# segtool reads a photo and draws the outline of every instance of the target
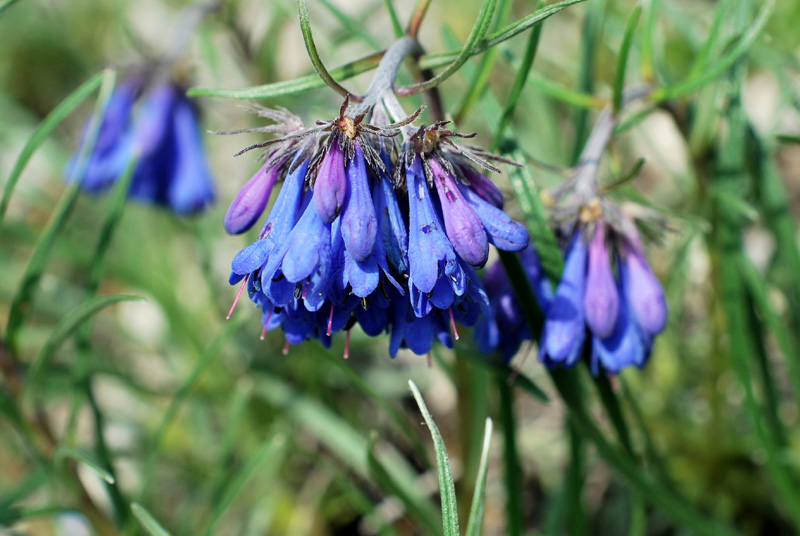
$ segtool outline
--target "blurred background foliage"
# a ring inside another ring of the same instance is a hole
[[[226,206],[257,166],[253,158],[230,156],[259,136],[204,136],[218,186],[218,204],[202,216],[181,219],[152,207],[129,202],[112,236],[96,294],[140,296],[102,310],[62,344],[36,382],[18,383],[55,330],[91,298],[91,283],[104,226],[115,209],[114,196],[80,196],[58,234],[25,316],[16,348],[0,347],[0,534],[138,534],[143,530],[133,516],[149,513],[173,534],[425,534],[442,532],[432,441],[406,383],[410,377],[419,385],[444,438],[455,473],[459,508],[465,521],[476,477],[485,417],[497,419],[488,472],[484,534],[712,534],[725,525],[744,534],[796,534],[798,474],[800,267],[796,229],[800,181],[800,3],[779,0],[759,36],[731,68],[691,91],[628,110],[603,167],[609,184],[644,157],[639,177],[614,189],[614,196],[642,201],[668,216],[671,230],[647,253],[669,296],[670,322],[645,370],[628,370],[610,383],[592,380],[585,367],[569,372],[571,388],[617,453],[618,416],[628,423],[635,470],[653,477],[659,489],[631,487],[580,426],[568,421],[566,405],[537,359],[519,360],[521,379],[531,380],[547,393],[545,402],[486,365],[497,358],[479,355],[466,329],[453,351],[435,348],[432,365],[408,352],[389,360],[386,339],[353,334],[349,361],[341,360],[345,340],[337,338],[329,351],[312,341],[282,354],[283,336],[273,331],[260,341],[259,313],[242,305],[228,322],[224,318],[236,291],[227,285],[230,259],[250,240],[224,235],[221,223]],[[163,52],[186,4],[176,0],[22,0],[0,3],[0,175],[3,185],[24,145],[45,116],[86,80],[108,66],[122,70]],[[588,0],[545,20],[535,63],[506,135],[526,159],[538,187],[557,185],[579,151],[601,106],[612,94],[619,50],[634,1]],[[189,86],[238,88],[285,80],[311,73],[292,1],[232,0],[198,27],[181,68]],[[709,70],[751,30],[762,1],[648,1],[644,6],[627,67],[627,83],[671,87]],[[91,97],[55,129],[26,167],[0,228],[0,321],[5,324],[31,258],[66,190],[61,173],[94,102]],[[527,33],[474,58],[439,88],[447,113],[488,148],[521,61]],[[389,46],[393,28],[383,0],[310,0],[309,7],[317,47],[327,66],[339,65]],[[477,0],[435,0],[422,26],[419,39],[429,53],[457,48],[468,34],[482,3]],[[270,99],[302,116],[306,122],[333,117],[341,99],[328,89]],[[258,125],[235,101],[202,97],[204,127],[213,131]],[[662,492],[678,492],[688,508],[720,525],[681,524]],[[499,2],[493,30],[534,11],[536,1]],[[507,176],[500,177],[512,214],[524,219]],[[467,100],[490,53],[485,89]],[[401,22],[409,18],[413,5],[394,1]],[[363,92],[370,78],[364,73],[347,85]],[[620,406],[600,403],[612,391]],[[405,98],[409,111],[424,101]]]

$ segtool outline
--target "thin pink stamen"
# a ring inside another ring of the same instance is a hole
[[[234,301],[225,319],[230,319],[246,285],[250,276],[249,272],[245,277]]]
[[[343,355],[344,359],[349,359],[349,351],[351,336],[351,331],[347,329],[346,336],[346,341]]]
[[[283,348],[282,352],[284,356],[288,355],[290,347],[290,344],[288,340],[287,339]]]
[[[430,351],[426,354],[426,358],[427,366],[429,369],[433,366],[432,354]]]
[[[327,335],[330,336],[332,331],[332,323],[334,312],[334,306],[332,303],[331,307],[327,326]]]
[[[267,330],[267,324],[265,323],[263,327],[262,331],[260,335],[260,340],[264,341]]]
[[[456,325],[453,313],[451,308],[448,309],[449,312],[451,328],[455,341],[459,340],[459,335],[457,331]]]

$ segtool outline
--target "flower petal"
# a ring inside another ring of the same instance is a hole
[[[586,286],[583,302],[586,318],[586,322],[593,333],[602,339],[610,336],[617,321],[619,302],[617,287],[611,270],[608,246],[605,241],[605,234],[601,221],[596,228],[595,235],[590,245],[589,252]]]
[[[345,164],[344,153],[337,140],[334,139],[323,159],[314,183],[314,202],[318,215],[324,223],[330,223],[337,218],[344,205],[347,189],[347,180],[345,170]]]
[[[348,185],[344,208],[342,215],[341,231],[347,251],[351,254],[354,260],[360,262],[366,261],[373,251],[377,237],[378,225],[376,213],[371,196],[368,173],[363,153],[360,145],[356,141],[353,160],[348,163],[346,175],[348,180]]]

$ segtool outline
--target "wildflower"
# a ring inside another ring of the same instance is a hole
[[[180,88],[171,81],[155,83],[149,82],[142,76],[134,76],[120,84],[113,92],[103,113],[97,141],[84,166],[78,159],[88,141],[85,136],[79,150],[67,166],[66,175],[68,180],[80,180],[85,190],[93,192],[101,191],[117,181],[131,161],[136,160],[136,166],[130,187],[129,196],[140,201],[167,207],[180,214],[198,212],[214,200],[214,187],[201,139],[196,109]]]
[[[281,326],[290,345],[314,338],[327,346],[336,331],[347,332],[346,356],[351,328],[357,324],[371,337],[389,331],[391,356],[404,346],[416,353],[427,353],[437,339],[450,347],[457,338],[456,321],[470,327],[489,311],[489,299],[473,267],[485,265],[490,242],[507,249],[522,249],[528,242],[527,230],[502,212],[502,197],[486,176],[472,169],[466,158],[493,169],[479,149],[458,147],[446,139],[457,135],[439,125],[421,128],[406,143],[396,163],[391,138],[417,114],[393,125],[376,113],[377,126],[365,123],[366,113],[349,109],[347,100],[335,118],[310,128],[282,128],[276,125],[255,130],[278,132],[283,136],[244,149],[266,148],[264,167],[247,183],[232,204],[225,224],[229,231],[239,231],[251,226],[266,205],[272,186],[287,176],[258,239],[233,258],[230,283],[241,282],[240,295],[247,286],[250,299],[263,310],[264,332]],[[279,120],[279,113],[260,110],[260,115]]]
[[[546,309],[546,320],[540,348],[540,359],[549,366],[573,366],[584,352],[584,343],[591,344],[591,363],[593,372],[598,374],[600,367],[613,374],[630,365],[642,367],[651,353],[653,338],[665,328],[667,310],[661,286],[648,266],[641,251],[635,231],[630,227],[622,230],[612,223],[601,219],[588,223],[585,227],[594,227],[591,240],[587,245],[584,227],[577,228],[572,238],[563,274],[553,301]],[[618,275],[612,271],[615,263]]]

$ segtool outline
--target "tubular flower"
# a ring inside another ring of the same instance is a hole
[[[584,352],[584,342],[591,345],[591,366],[595,375],[601,368],[613,374],[630,365],[642,367],[651,353],[653,338],[665,328],[667,309],[661,286],[644,259],[635,231],[630,227],[623,232],[615,228],[615,224],[599,219],[574,232],[567,255],[565,268],[553,302],[545,309],[546,319],[540,349],[540,359],[549,366],[573,366]],[[587,243],[586,235],[593,237]]]
[[[389,352],[393,357],[403,347],[419,354],[428,353],[436,340],[450,347],[457,338],[456,322],[472,327],[490,310],[488,297],[474,268],[485,265],[490,242],[506,249],[518,250],[527,246],[528,232],[502,212],[502,195],[486,176],[471,167],[470,161],[494,170],[485,159],[494,158],[478,149],[458,147],[446,138],[456,136],[438,124],[409,135],[399,154],[391,139],[420,112],[392,125],[376,110],[361,111],[345,102],[336,118],[309,128],[282,128],[276,125],[254,130],[280,133],[280,137],[244,149],[266,148],[265,164],[236,197],[226,218],[226,229],[240,233],[255,222],[266,205],[273,186],[286,177],[259,237],[233,259],[230,283],[241,283],[240,296],[247,287],[249,299],[261,308],[264,332],[281,327],[289,345],[316,338],[328,347],[335,332],[348,331],[358,323],[368,336],[390,333]],[[276,111],[259,111],[260,115],[287,123]],[[364,122],[369,113],[381,127]]]
[[[120,84],[112,93],[103,111],[96,143],[85,160],[81,159],[88,143],[86,127],[79,149],[68,164],[65,174],[68,181],[80,181],[84,189],[91,192],[99,192],[119,180],[130,163],[137,160],[128,196],[141,201],[166,207],[181,214],[200,211],[214,200],[214,187],[204,150],[195,106],[184,94],[183,90],[172,81],[154,83],[141,76],[133,76]]]

